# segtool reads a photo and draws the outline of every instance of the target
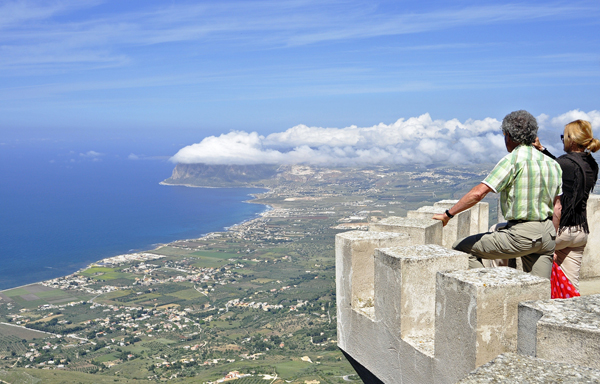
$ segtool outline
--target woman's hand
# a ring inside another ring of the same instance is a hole
[[[541,145],[540,140],[539,142],[539,137],[536,137],[535,141],[532,144],[532,146],[536,148],[537,150],[542,151],[546,148],[545,147]]]

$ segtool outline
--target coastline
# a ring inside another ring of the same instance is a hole
[[[203,234],[196,238],[190,239],[177,239],[167,243],[157,243],[151,244],[152,248],[135,252],[129,252],[124,254],[114,255],[92,262],[84,267],[70,273],[49,279],[34,282],[4,289],[0,289],[0,294],[7,291],[44,283],[51,280],[75,274],[86,270],[95,265],[103,263],[107,260],[121,256],[142,254],[148,252],[154,251],[160,248],[180,241],[205,239],[217,233],[232,231],[247,225],[251,225],[256,221],[261,219],[268,215],[268,213],[274,210],[274,208],[267,204],[255,202],[253,200],[257,199],[257,194],[247,194],[254,199],[242,200],[243,203],[252,204],[260,204],[265,206],[264,210],[256,214],[256,217],[250,219],[246,219],[228,226],[223,227],[221,231],[216,231]],[[271,189],[260,187],[208,187],[183,184],[171,184],[160,182],[159,185],[176,186],[182,186],[194,188],[247,188],[264,189],[268,192]]]
[[[271,190],[267,187],[261,186],[246,185],[234,186],[206,186],[187,184],[176,184],[168,183],[164,181],[162,181],[158,183],[159,185],[170,186],[182,186],[192,188],[205,188],[209,189],[232,188],[237,188],[235,189],[244,188],[249,188],[262,189]]]
[[[224,187],[204,186],[200,186],[188,184],[175,184],[167,183],[163,181],[162,181],[158,183],[159,185],[170,186],[181,186],[193,188],[214,188],[212,189],[221,188],[236,188],[234,187]]]

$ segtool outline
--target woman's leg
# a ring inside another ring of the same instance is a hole
[[[564,230],[556,239],[555,258],[556,263],[560,266],[566,276],[576,289],[579,289],[579,276],[584,248],[587,242],[587,234],[579,229],[575,229],[571,227]]]

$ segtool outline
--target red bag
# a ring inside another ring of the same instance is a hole
[[[559,265],[555,262],[553,262],[551,277],[551,298],[554,299],[560,298],[561,299],[575,297],[580,295],[579,291],[575,288],[566,276]]]

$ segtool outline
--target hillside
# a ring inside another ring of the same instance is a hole
[[[262,181],[273,178],[277,173],[278,166],[262,164],[256,165],[224,165],[202,164],[177,164],[173,172],[171,177],[163,181],[163,184],[178,185],[187,185],[209,187],[235,187],[262,186]]]

